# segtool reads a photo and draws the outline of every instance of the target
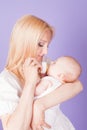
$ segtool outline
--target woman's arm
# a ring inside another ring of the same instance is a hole
[[[32,108],[33,100],[34,90],[32,85],[28,84],[26,84],[21,97],[18,105],[14,112],[11,114],[7,114],[1,117],[3,128],[5,130],[16,130],[14,129],[19,130],[29,130],[31,120],[32,114]]]
[[[43,97],[36,100],[35,100],[34,104],[34,108],[33,113],[34,113],[32,123],[33,130],[35,130],[36,127],[37,129],[40,125],[45,126],[47,126],[44,120],[44,111],[51,107],[61,103],[75,96],[80,93],[83,89],[82,85],[80,81],[76,81],[72,83],[67,83],[58,88],[49,94]],[[36,118],[37,117],[39,118]]]
[[[43,105],[44,110],[45,110],[51,107],[61,103],[75,96],[80,93],[83,89],[82,85],[80,81],[76,81],[72,83],[67,83],[58,88],[51,93],[37,100],[36,102],[41,104],[42,105]]]
[[[34,93],[38,77],[38,67],[40,67],[36,62],[34,63],[29,61],[25,61],[24,67],[23,70],[24,68],[24,73],[25,83],[22,94],[20,98],[19,104],[18,105],[14,112],[10,115],[9,114],[7,115],[2,116],[1,118],[4,130],[30,130],[30,126],[32,115],[32,109],[34,97]],[[30,79],[29,77],[30,74]],[[34,65],[35,63],[35,67]]]

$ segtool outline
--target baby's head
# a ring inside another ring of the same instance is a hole
[[[81,67],[77,60],[75,58],[68,56],[64,56],[57,59],[57,60],[52,62],[49,67],[47,72],[47,76],[48,75],[52,76],[58,79],[63,82],[72,82],[76,80],[77,80],[80,75],[81,71]]]

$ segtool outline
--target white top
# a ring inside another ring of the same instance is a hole
[[[0,116],[8,113],[12,113],[15,109],[18,104],[22,91],[22,88],[20,83],[18,79],[14,74],[10,72],[6,69],[4,69],[0,74]]]

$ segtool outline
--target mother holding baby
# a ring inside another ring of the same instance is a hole
[[[38,130],[49,129],[51,125],[46,122],[45,121],[45,111],[49,108],[61,103],[73,97],[82,91],[82,85],[80,81],[78,80],[72,83],[67,83],[58,88],[50,93],[42,97],[35,100],[34,99],[34,95],[36,86],[39,79],[39,74],[42,69],[42,65],[43,57],[47,54],[48,50],[48,47],[53,37],[53,28],[47,23],[43,20],[35,16],[30,15],[26,15],[19,19],[14,26],[14,27],[11,34],[10,45],[6,66],[5,66],[3,71],[0,74],[0,118],[2,122],[3,128],[3,130]]]

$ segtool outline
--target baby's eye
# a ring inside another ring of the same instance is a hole
[[[38,45],[39,47],[43,47],[45,45],[41,42],[39,42]]]

